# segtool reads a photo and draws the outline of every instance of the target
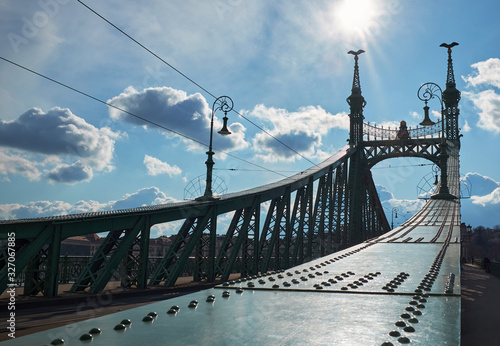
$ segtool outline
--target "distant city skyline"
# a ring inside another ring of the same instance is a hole
[[[431,81],[445,87],[447,55],[441,43],[459,42],[452,52],[457,87],[461,92],[459,125],[461,129],[461,174],[472,183],[471,199],[462,199],[462,223],[492,227],[500,223],[500,164],[498,149],[500,142],[500,50],[498,43],[500,2],[491,0],[475,3],[464,1],[349,0],[283,3],[231,1],[209,1],[196,4],[178,0],[143,4],[127,1],[117,4],[92,0],[83,2],[166,61],[170,67],[108,24],[79,2],[63,0],[49,0],[34,2],[1,2],[0,56],[129,112],[114,109],[0,59],[0,103],[0,219],[24,218],[126,208],[181,201],[187,184],[205,173],[206,147],[209,137],[209,122],[214,96],[228,95],[234,100],[236,112],[228,113],[230,136],[214,135],[214,173],[234,192],[276,181],[304,170],[338,151],[347,143],[349,123],[347,98],[352,85],[353,59],[346,51],[362,49],[367,51],[359,57],[361,89],[367,104],[364,110],[365,122],[396,128],[402,119],[414,128],[423,118],[423,103],[415,96],[420,84]],[[431,162],[415,159],[397,159],[382,161],[371,170],[389,220],[394,206],[399,209],[396,225],[423,205],[415,190],[422,178],[432,172]],[[153,227],[152,237],[177,233],[177,222]],[[439,103],[431,100],[431,119],[439,120]],[[223,113],[216,113],[215,132],[221,127]],[[147,119],[149,123],[129,115],[135,114]]]

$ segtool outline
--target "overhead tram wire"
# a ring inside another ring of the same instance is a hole
[[[145,46],[128,34],[123,30],[100,14],[82,1],[81,0],[77,0],[81,5],[85,7],[107,23],[131,40],[135,43],[158,59],[169,67],[205,92],[209,95],[215,99],[218,99],[215,95],[186,75]],[[232,111],[234,112],[254,126],[287,148],[313,165],[315,166],[318,165],[276,137],[237,111],[233,109]]]
[[[35,71],[24,66],[14,62],[1,56],[0,55],[0,59],[43,78],[66,88],[110,107],[141,120],[145,122],[170,132],[187,139],[206,147],[208,147],[207,144],[176,131],[138,115],[123,109],[89,94],[72,87]],[[259,168],[266,171],[271,172],[284,177],[288,177],[280,173],[236,156],[232,154],[216,148],[212,148],[222,153],[241,161]]]

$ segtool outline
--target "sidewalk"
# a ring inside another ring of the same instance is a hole
[[[461,346],[474,346],[478,345],[485,346],[500,346],[500,279],[478,267],[470,264],[464,264],[461,274],[461,292],[462,296],[461,303]]]

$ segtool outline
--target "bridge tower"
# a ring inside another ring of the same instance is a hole
[[[366,195],[365,188],[363,181],[366,173],[366,167],[362,148],[363,136],[363,109],[366,104],[364,97],[362,96],[359,75],[358,56],[365,51],[359,50],[355,52],[351,50],[347,54],[353,54],[355,63],[351,95],[346,99],[350,107],[350,130],[349,143],[351,150],[356,150],[355,154],[351,156],[349,170],[349,227],[348,236],[351,244],[355,244],[363,241],[362,199]]]

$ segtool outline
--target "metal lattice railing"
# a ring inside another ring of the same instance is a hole
[[[384,128],[383,126],[377,127],[377,124],[371,125],[368,123],[363,123],[363,133],[364,137],[368,140],[394,140],[398,139],[399,128]],[[436,138],[440,137],[442,131],[442,127],[441,120],[433,125],[429,126],[424,126],[413,128],[409,127],[408,130],[409,138],[413,139],[424,138]]]

